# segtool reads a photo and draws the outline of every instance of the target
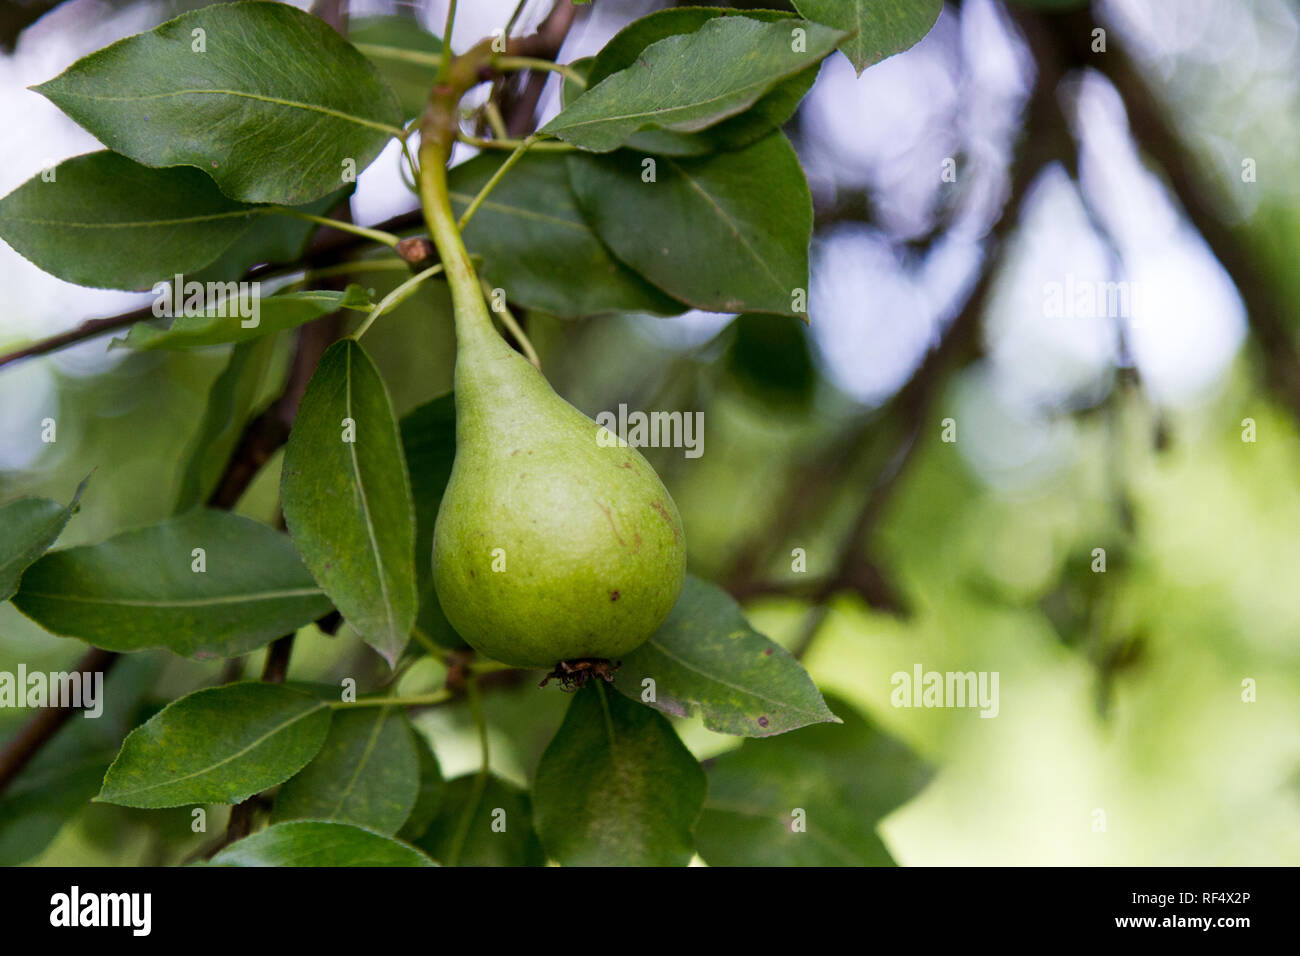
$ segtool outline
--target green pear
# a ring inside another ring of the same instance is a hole
[[[456,308],[457,354],[455,369],[456,457],[436,521],[432,558],[435,589],[449,622],[467,643],[488,657],[513,666],[550,668],[563,661],[594,658],[616,660],[645,642],[669,614],[683,585],[685,572],[684,534],[677,508],[655,471],[635,449],[624,445],[554,392],[542,374],[497,334],[480,299],[472,309]]]

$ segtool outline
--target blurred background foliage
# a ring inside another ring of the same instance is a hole
[[[767,316],[604,317],[575,322],[531,312],[526,324],[555,388],[590,415],[620,406],[704,412],[704,455],[646,448],[682,510],[693,571],[736,592],[756,628],[804,654],[815,681],[919,753],[937,772],[926,788],[881,823],[879,834],[900,864],[1297,864],[1300,860],[1300,441],[1295,407],[1250,326],[1238,289],[1244,282],[1269,286],[1292,344],[1300,315],[1300,89],[1300,6],[1286,0],[1134,0],[1097,4],[1093,15],[1130,50],[1215,192],[1215,214],[1247,254],[1249,274],[1229,277],[1180,209],[1163,172],[1133,144],[1112,86],[1096,71],[1070,82],[1063,98],[1080,146],[1077,165],[1051,163],[1034,178],[982,306],[973,344],[925,381],[920,407],[905,386],[952,323],[988,261],[981,250],[1008,187],[1034,69],[1009,12],[991,0],[950,3],[926,41],[861,76],[833,57],[790,129],[812,184],[818,217],[809,328]],[[65,501],[88,470],[94,476],[59,546],[92,542],[171,513],[184,451],[225,353],[110,353],[97,341],[0,371],[0,500],[36,493]],[[224,665],[153,654],[132,656],[109,675],[109,712],[62,738],[31,769],[67,782],[60,802],[16,788],[0,806],[0,863],[101,864],[179,862],[200,845],[185,811],[141,811],[85,803],[122,734],[172,697],[230,676]],[[1,59],[5,192],[57,157],[92,147],[23,86],[55,74],[78,55],[172,16],[186,5],[71,0],[18,34],[13,4],[2,22],[12,52]],[[454,346],[445,286],[431,285],[376,326],[365,339],[401,414],[450,389]],[[61,284],[4,248],[0,260],[9,301],[0,325],[0,350],[138,301]],[[524,785],[563,714],[564,696],[526,683],[486,695],[494,764],[503,778]],[[1000,712],[892,707],[890,674],[925,670],[1000,672]],[[378,660],[346,628],[331,638],[310,627],[299,636],[289,677],[294,680],[381,682]],[[1143,312],[1115,318],[1044,318],[1043,289],[1067,276],[1143,283]],[[0,606],[0,670],[67,668],[85,646],[45,634],[7,604]],[[475,768],[478,746],[462,706],[417,714],[448,779]],[[363,177],[353,204],[358,221],[373,222],[410,207],[390,153]],[[660,4],[599,1],[573,31],[562,60],[592,54],[620,25]],[[256,480],[237,510],[270,522],[277,516],[278,455]],[[472,3],[457,26],[457,47],[507,16],[514,4]],[[715,757],[737,743],[685,721],[681,733],[698,756]],[[436,687],[442,667],[428,660],[402,675],[402,691]],[[263,398],[274,398],[293,344],[285,339]],[[413,12],[437,32],[444,5],[430,1]],[[25,712],[0,709],[0,740],[23,723]],[[39,422],[57,420],[57,443],[39,443]],[[939,179],[943,158],[956,158],[957,183]],[[1257,181],[1242,182],[1241,158],[1255,159]],[[791,572],[794,548],[807,552],[807,573]],[[1097,547],[1107,549],[1106,573],[1090,570]],[[361,281],[382,295],[387,280],[372,272]],[[1257,700],[1242,702],[1245,679],[1256,682]],[[861,538],[844,539],[866,511]],[[958,440],[940,440],[949,417]],[[888,760],[863,770],[888,776]],[[1258,440],[1242,441],[1248,417]]]

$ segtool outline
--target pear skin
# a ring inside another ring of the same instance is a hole
[[[685,581],[684,533],[676,506],[655,471],[634,448],[597,440],[602,428],[556,394],[539,371],[506,344],[489,323],[457,317],[458,347],[455,372],[457,454],[436,522],[432,555],[434,584],[447,619],[464,640],[487,657],[513,666],[551,668],[561,661],[589,658],[618,659],[649,639],[671,610]]]

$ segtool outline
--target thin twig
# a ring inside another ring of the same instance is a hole
[[[526,37],[508,39],[506,54],[514,56],[523,56],[553,60],[559,52],[572,25],[576,11],[571,0],[558,0],[536,32]],[[549,72],[531,71],[525,89],[513,99],[507,112],[507,130],[510,136],[518,138],[527,135],[535,126],[535,113],[543,91],[550,77]]]
[[[0,794],[40,750],[80,708],[69,706],[42,708],[0,751]],[[93,648],[74,665],[74,671],[82,673],[102,673],[106,675],[118,658],[118,654],[98,648]]]
[[[207,503],[210,508],[232,509],[262,467],[286,440],[309,380],[323,352],[341,331],[337,314],[311,322],[298,330],[298,344],[283,392],[262,414],[247,424],[225,470]],[[0,750],[0,794],[73,714],[72,709],[50,708],[42,710]],[[307,253],[298,262],[286,265],[261,265],[248,270],[243,278],[249,281],[339,264],[371,243],[367,239],[326,228],[317,232]],[[0,356],[0,366],[63,348],[125,327],[153,316],[148,307],[111,317],[89,320],[73,329]],[[534,37],[523,38],[523,45],[510,51],[522,55],[541,56],[558,51],[573,19],[573,7],[567,0],[561,0]],[[264,678],[284,674],[291,642],[285,637],[270,646]],[[417,230],[423,223],[422,211],[414,210],[387,220],[375,228],[398,234]],[[79,663],[77,669],[107,671],[120,655],[95,647]],[[517,121],[524,114],[522,136],[531,131],[532,110],[521,103],[512,108],[507,121]],[[484,675],[483,684],[517,684],[520,673],[509,671]],[[337,627],[339,618],[333,613],[318,624],[327,630]],[[339,0],[331,0],[325,7],[337,12]],[[348,214],[346,208],[334,211],[337,218]],[[428,263],[412,263],[412,269],[426,268]]]
[[[306,255],[296,262],[287,264],[261,264],[250,269],[240,278],[244,281],[257,281],[290,275],[306,270],[337,265],[373,243],[362,237],[344,234],[324,227],[316,236]],[[52,352],[155,318],[150,305],[117,315],[88,320],[69,330],[37,341],[0,356],[0,367],[29,358]],[[418,210],[400,214],[380,224],[375,229],[400,234],[418,228],[423,220]]]
[[[1300,422],[1300,352],[1292,331],[1296,310],[1279,288],[1269,282],[1242,232],[1226,223],[1221,214],[1221,199],[1198,158],[1179,133],[1169,107],[1161,102],[1126,51],[1114,45],[1114,31],[1110,31],[1111,50],[1103,54],[1093,54],[1088,43],[1098,24],[1087,10],[1072,14],[1040,17],[1044,27],[1077,61],[1095,69],[1107,77],[1122,100],[1128,115],[1130,133],[1142,151],[1163,169],[1168,185],[1189,219],[1233,281],[1243,301],[1248,322],[1259,346],[1258,353],[1269,386]]]
[[[804,596],[813,603],[795,648],[799,653],[806,649],[825,615],[822,605],[838,592],[847,588],[857,591],[870,605],[897,612],[902,602],[877,565],[866,556],[867,542],[886,513],[887,507],[922,443],[919,438],[937,397],[961,357],[977,353],[981,320],[1027,192],[1045,164],[1065,157],[1071,139],[1055,99],[1065,64],[1032,24],[1026,35],[1037,69],[1037,80],[1012,164],[1009,195],[987,241],[981,273],[962,310],[949,325],[936,348],[930,352],[890,402],[884,419],[897,422],[891,448],[841,541],[830,575],[819,582],[789,587],[757,577],[766,560],[827,496],[810,495],[804,481],[798,478],[790,483],[787,504],[780,510],[785,530],[768,538],[770,547],[744,546],[729,576],[728,590],[740,600],[769,592]],[[859,459],[859,447],[873,436],[875,419],[855,424],[850,442],[838,442],[832,459],[818,466],[838,480],[852,473]]]

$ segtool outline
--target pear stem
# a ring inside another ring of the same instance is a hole
[[[481,338],[485,332],[497,338],[478,277],[456,226],[449,202],[445,167],[441,156],[428,145],[422,145],[420,151],[420,172],[421,200],[431,237],[442,261],[453,302],[457,340],[461,347]]]
[[[460,349],[481,345],[491,348],[510,349],[494,328],[478,277],[463,242],[450,203],[446,166],[459,129],[458,109],[462,94],[478,82],[479,67],[491,56],[490,40],[484,40],[461,56],[451,59],[447,77],[434,87],[421,122],[421,144],[419,150],[419,180],[421,204],[431,237],[444,267],[453,302],[457,342]]]

